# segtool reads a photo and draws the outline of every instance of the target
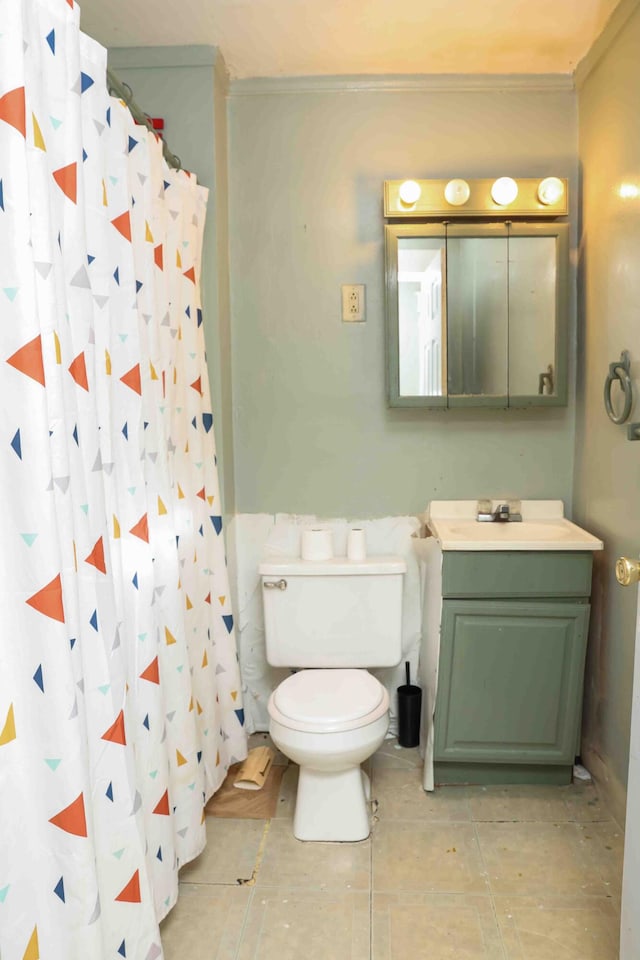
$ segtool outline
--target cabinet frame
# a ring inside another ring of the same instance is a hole
[[[568,393],[569,253],[569,225],[565,222],[511,222],[457,223],[435,222],[423,223],[411,222],[385,224],[385,275],[387,343],[387,394],[389,407],[421,407],[431,409],[453,409],[462,407],[515,408],[567,406]],[[399,352],[398,266],[398,240],[402,238],[431,237],[485,237],[510,235],[514,237],[552,236],[556,238],[556,308],[554,374],[556,392],[552,395],[470,395],[412,396],[400,395]]]

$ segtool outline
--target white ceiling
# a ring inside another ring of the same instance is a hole
[[[82,29],[108,47],[211,44],[221,49],[232,78],[374,74],[425,74],[572,73],[606,23],[619,0],[80,0]]]

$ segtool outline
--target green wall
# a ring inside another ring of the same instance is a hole
[[[351,82],[335,80],[232,81],[229,102],[230,178],[230,235],[233,350],[234,452],[237,512],[312,512],[322,515],[393,516],[422,510],[430,499],[508,495],[531,498],[562,498],[570,508],[573,476],[574,408],[543,411],[430,411],[391,409],[386,407],[385,382],[382,180],[406,177],[541,176],[555,174],[571,180],[573,237],[577,218],[577,127],[575,94],[568,78],[530,78],[518,84],[501,78],[469,78],[414,82],[403,78]],[[344,283],[366,283],[366,324],[342,324],[340,313],[340,286]],[[571,298],[571,398],[573,394],[575,304]]]
[[[612,808],[622,823],[627,779],[637,593],[636,587],[622,588],[615,582],[614,561],[620,555],[637,557],[640,550],[640,444],[626,440],[626,427],[613,425],[606,417],[601,394],[609,363],[618,359],[623,348],[630,350],[636,391],[640,390],[640,264],[640,199],[621,199],[618,188],[625,181],[640,187],[640,125],[637,100],[640,87],[640,11],[635,3],[635,11],[612,40],[612,29],[596,48],[590,71],[579,88],[579,148],[582,182],[582,221],[579,282],[581,323],[576,439],[575,518],[605,542],[604,554],[596,557],[593,613],[588,655],[583,752],[588,765],[607,789]],[[640,405],[637,395],[631,421],[640,419]]]
[[[165,118],[165,139],[170,149],[180,157],[183,167],[196,174],[198,181],[210,190],[204,239],[202,287],[204,323],[221,485],[222,509],[227,517],[234,513],[235,503],[232,440],[233,429],[231,395],[230,330],[229,302],[226,101],[227,78],[222,58],[214,47],[198,47],[118,48],[109,50],[109,68],[132,88],[136,102],[149,115]]]

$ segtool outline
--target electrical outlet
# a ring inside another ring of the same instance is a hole
[[[365,318],[365,284],[346,284],[341,286],[342,302],[342,322],[364,322]]]

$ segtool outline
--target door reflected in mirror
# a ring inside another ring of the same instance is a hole
[[[445,283],[445,238],[399,238],[398,245],[398,328],[400,365],[399,374],[401,396],[441,396],[446,378],[446,309],[444,297]]]

